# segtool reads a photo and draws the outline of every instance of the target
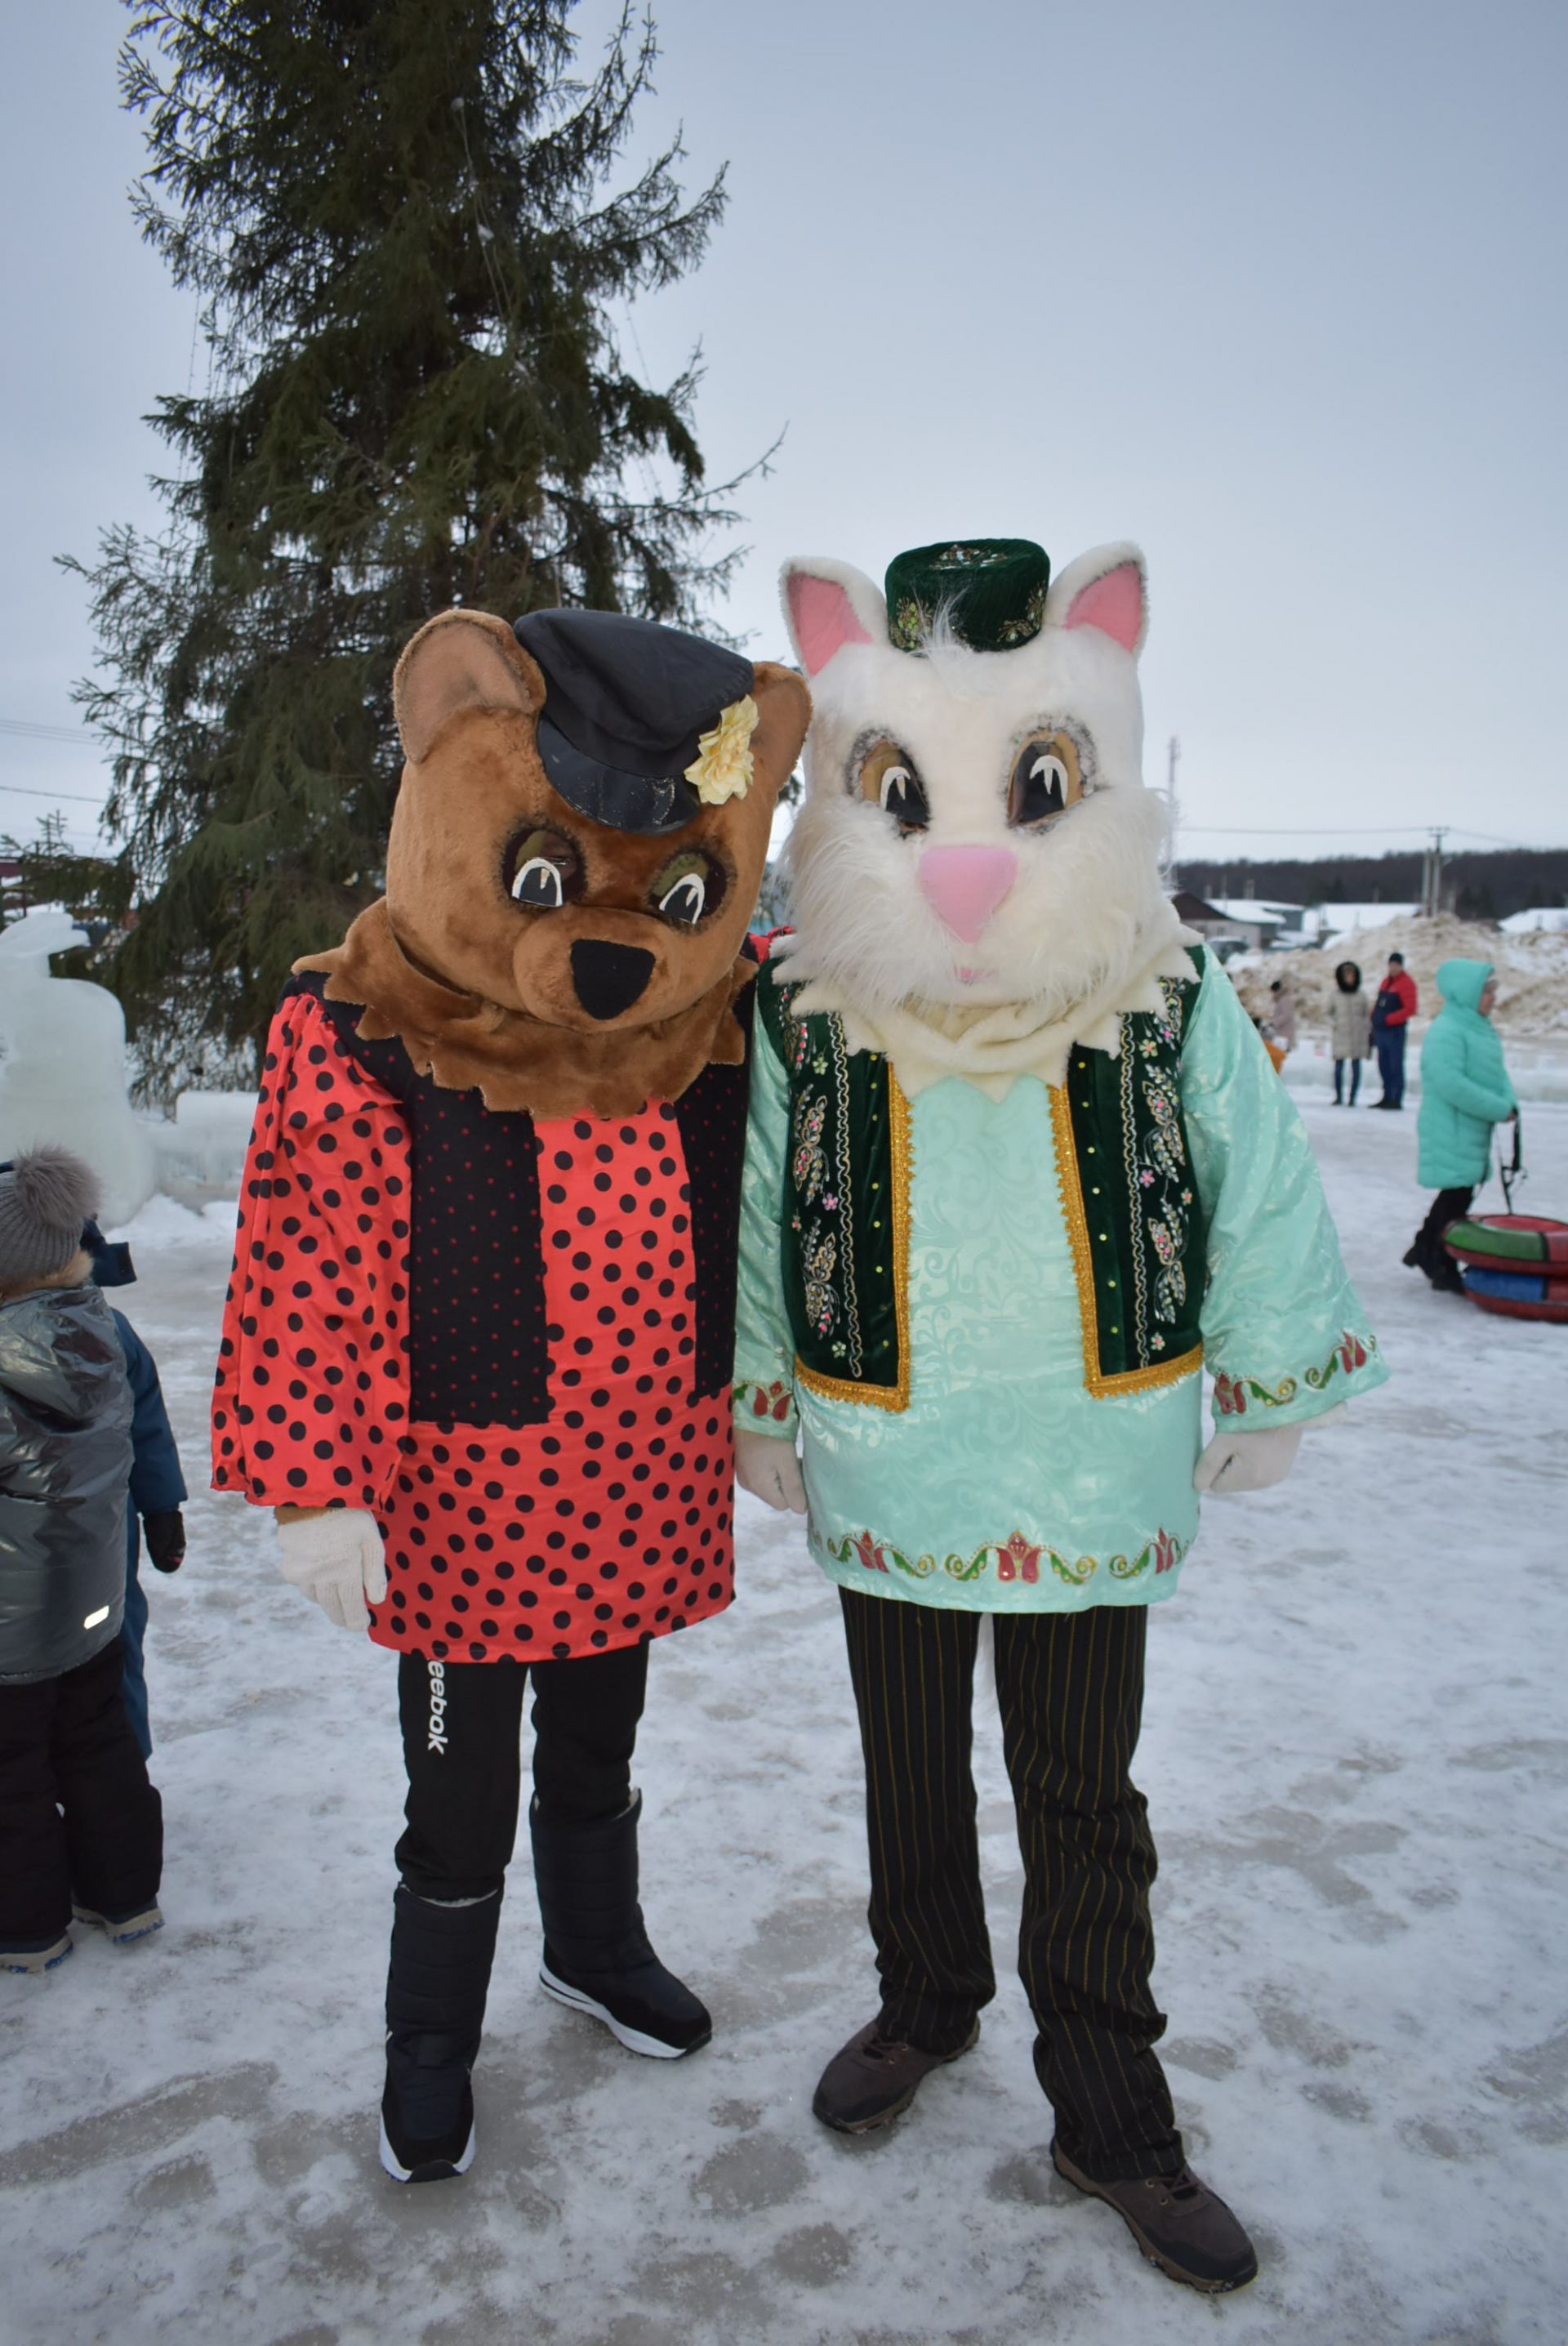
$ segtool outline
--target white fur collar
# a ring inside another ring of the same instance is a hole
[[[1182,925],[1169,900],[1163,900],[1165,918],[1140,931],[1138,944],[1127,964],[1082,1003],[1057,1017],[1029,1001],[989,1007],[906,1003],[871,1010],[849,1001],[841,979],[809,974],[798,936],[781,935],[774,945],[773,976],[779,984],[807,980],[794,1005],[798,1015],[834,1012],[841,1018],[849,1049],[886,1054],[905,1093],[911,1096],[946,1077],[960,1076],[993,1099],[1002,1100],[1018,1078],[1030,1076],[1051,1086],[1064,1081],[1069,1053],[1075,1045],[1119,1056],[1123,1016],[1163,1009],[1159,980],[1193,978],[1186,948],[1201,944],[1200,936]]]

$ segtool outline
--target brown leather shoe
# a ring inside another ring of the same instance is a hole
[[[813,2113],[822,2123],[840,2132],[860,2134],[887,2123],[909,2107],[927,2074],[961,2057],[977,2043],[981,2025],[977,2017],[964,2043],[951,2053],[933,2053],[882,2035],[876,2021],[862,2029],[843,2046],[827,2066],[817,2087],[812,2105]]]
[[[1172,2278],[1207,2293],[1225,2293],[1243,2288],[1257,2276],[1257,2252],[1230,2208],[1185,2168],[1175,2175],[1107,2183],[1096,2181],[1081,2171],[1053,2140],[1051,2155],[1057,2172],[1084,2193],[1100,2198],[1121,2215],[1146,2258]]]

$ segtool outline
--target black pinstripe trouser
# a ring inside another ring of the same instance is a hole
[[[994,1615],[996,1685],[1025,1875],[1019,1967],[1038,2029],[1033,2058],[1064,2152],[1097,2180],[1174,2172],[1184,2161],[1167,2086],[1153,2046],[1166,2025],[1150,1993],[1154,1946],[1148,1899],[1157,1863],[1144,1800],[1128,1775],[1141,1721],[1146,1609],[1134,1605],[1065,1615]],[[981,1884],[971,1757],[972,1683],[980,1616],[840,1590],[865,1758],[871,1890],[869,1916],[882,1986],[881,2027],[933,2052],[956,2049],[995,1987]]]

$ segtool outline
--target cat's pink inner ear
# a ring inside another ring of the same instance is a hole
[[[1128,651],[1135,649],[1145,617],[1143,580],[1136,563],[1119,564],[1081,591],[1074,599],[1063,625],[1067,629],[1091,626],[1105,633]]]
[[[802,573],[790,577],[787,586],[795,638],[809,675],[815,676],[844,644],[869,643],[873,640],[859,618],[844,588],[834,581]]]

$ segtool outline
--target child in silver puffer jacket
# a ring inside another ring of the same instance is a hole
[[[99,1925],[121,1943],[158,1929],[162,1844],[161,1806],[127,1719],[119,1687],[133,1404],[118,1334],[79,1243],[84,1221],[97,1209],[97,1185],[87,1167],[66,1150],[39,1148],[0,1174],[0,1970],[44,1972],[71,1953],[70,1920]]]

